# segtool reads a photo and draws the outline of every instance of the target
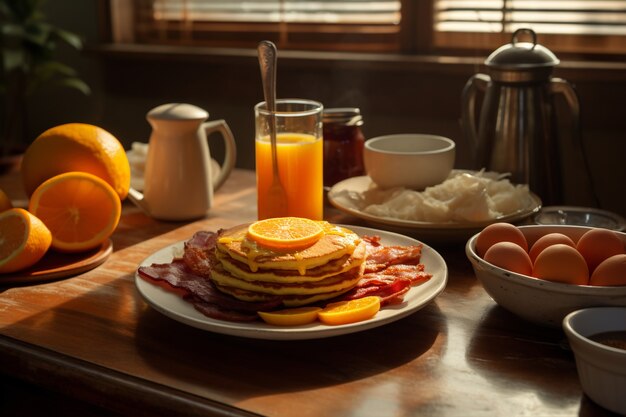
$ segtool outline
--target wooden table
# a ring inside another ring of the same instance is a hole
[[[192,223],[171,223],[154,221],[126,202],[118,229],[113,236],[114,252],[104,264],[81,275],[53,282],[6,288],[0,293],[0,372],[123,414],[155,416],[202,415],[231,416],[398,416],[421,415],[449,416],[472,415],[610,415],[582,394],[573,357],[561,330],[542,328],[525,322],[495,305],[475,278],[461,244],[435,247],[444,256],[449,268],[449,282],[444,292],[425,308],[397,322],[363,332],[324,339],[301,341],[267,341],[220,335],[180,324],[147,306],[134,286],[134,274],[139,262],[158,249],[189,237],[198,229],[214,230],[256,219],[256,191],[253,171],[236,170],[216,195],[215,204],[209,217]],[[335,222],[361,224],[328,207],[326,217]],[[19,193],[15,176],[0,178],[0,188]]]

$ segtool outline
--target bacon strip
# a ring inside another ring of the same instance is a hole
[[[273,299],[265,302],[245,302],[218,291],[209,279],[195,274],[191,270],[182,259],[174,259],[170,264],[154,264],[150,266],[140,267],[138,271],[140,276],[150,282],[166,281],[172,288],[182,289],[188,292],[182,297],[194,305],[194,307],[209,317],[225,320],[236,321],[249,321],[257,319],[257,311],[265,311],[273,309],[282,304],[280,298]]]
[[[216,246],[219,233],[215,233],[206,231],[199,231],[194,234],[191,239],[185,242],[184,249],[183,259],[194,274],[207,277],[210,276],[212,265],[212,261],[214,258],[211,254],[214,250]]]
[[[381,306],[400,303],[403,299],[403,295],[411,288],[411,280],[388,275],[373,274],[370,276],[366,276],[351,290],[339,297],[339,300],[345,300],[347,301],[362,298],[368,296],[377,296],[381,298]]]
[[[365,272],[368,273],[381,271],[392,265],[405,264],[418,264],[421,257],[422,246],[381,246],[379,237],[371,237],[365,236],[364,241],[366,242],[367,254]]]
[[[380,272],[386,275],[393,276],[398,278],[407,279],[411,281],[411,285],[415,285],[420,284],[430,279],[432,275],[424,271],[425,268],[423,264],[411,265],[413,264],[402,264],[400,265],[392,265],[386,268]],[[365,277],[369,276],[366,273]]]

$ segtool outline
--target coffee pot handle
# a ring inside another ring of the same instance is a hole
[[[580,182],[578,188],[581,189],[587,189],[588,193],[587,198],[590,198],[596,206],[599,206],[599,200],[594,188],[593,183],[590,166],[585,152],[583,146],[582,134],[580,126],[580,102],[572,84],[565,80],[560,78],[552,78],[550,84],[550,92],[553,96],[562,95],[565,100],[570,113],[572,134],[570,136],[571,142],[568,147],[575,161],[574,164],[580,172],[585,173],[580,179],[587,182],[586,184]]]
[[[477,162],[478,140],[478,129],[476,121],[477,117],[476,100],[478,91],[485,93],[488,85],[491,80],[489,76],[481,73],[474,75],[467,81],[462,94],[462,117],[461,121],[465,136],[465,137],[469,139],[473,157],[473,163]]]
[[[575,128],[578,128],[578,123],[580,115],[580,106],[579,102],[578,97],[571,84],[565,80],[560,78],[552,78],[550,85],[550,92],[555,95],[556,94],[562,94],[567,102],[573,120],[575,124]]]

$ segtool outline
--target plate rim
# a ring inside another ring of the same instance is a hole
[[[539,212],[542,207],[542,202],[538,195],[529,190],[531,198],[535,205],[527,210],[521,210],[510,214],[486,221],[466,223],[455,223],[451,222],[439,223],[416,221],[379,216],[366,213],[360,210],[349,207],[338,202],[333,194],[345,189],[350,189],[345,187],[351,183],[363,181],[373,182],[367,175],[348,178],[333,185],[327,194],[328,200],[334,207],[346,213],[361,219],[372,223],[398,227],[419,231],[454,231],[468,231],[474,229],[481,229],[490,224],[496,222],[513,222],[525,219]]]
[[[224,321],[210,318],[195,310],[191,304],[183,300],[178,296],[144,280],[135,272],[135,285],[142,298],[153,308],[162,314],[174,320],[206,331],[247,338],[273,340],[300,340],[325,338],[362,331],[381,326],[401,319],[423,308],[435,299],[446,288],[448,277],[448,268],[444,258],[434,249],[421,241],[401,234],[366,227],[340,224],[339,226],[348,227],[359,235],[376,234],[380,236],[382,240],[398,239],[406,244],[423,244],[422,257],[426,251],[428,258],[432,257],[438,264],[439,268],[430,280],[416,287],[412,287],[405,295],[405,301],[397,306],[389,306],[382,310],[388,313],[374,319],[345,325],[331,326],[320,323],[315,323],[311,325],[282,327],[278,326],[273,326],[258,322],[252,323],[241,323]],[[168,250],[172,256],[174,250],[182,248],[183,240],[169,245],[153,253],[140,262],[139,266],[150,265],[155,257],[166,255]],[[179,306],[183,305],[183,312],[168,309],[155,299],[160,297],[168,299]],[[426,288],[427,292],[421,295],[416,292],[421,288]],[[184,316],[185,310],[194,312],[191,317]],[[412,291],[414,300],[406,301]]]

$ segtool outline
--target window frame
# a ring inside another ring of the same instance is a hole
[[[283,45],[285,49],[315,52],[377,53],[406,55],[472,57],[483,56],[503,45],[510,42],[512,33],[434,32],[434,4],[436,0],[401,0],[402,20],[399,29],[397,47],[381,44],[372,48],[363,47],[359,42],[341,45],[331,48],[319,48],[319,45],[308,45],[312,48],[302,48],[306,43],[295,45]],[[538,34],[538,42],[547,47],[564,59],[576,59],[584,61],[600,61],[621,62],[626,54],[626,36],[604,35],[566,35]],[[114,33],[115,22],[111,15],[111,2],[126,4],[129,0],[99,0],[100,8],[102,39],[110,43],[119,43],[119,36]],[[185,47],[190,45],[199,47],[248,49],[253,48],[259,38],[252,36],[249,41],[224,43],[220,41],[194,44],[189,42]],[[162,45],[169,46],[182,45],[177,41],[161,43],[154,43],[150,45]],[[240,26],[254,26],[247,23],[233,22],[231,27]],[[248,29],[249,33],[256,35],[267,32]],[[307,24],[289,24],[295,27],[305,27]],[[123,37],[130,38],[127,32]],[[258,24],[258,28],[265,24]],[[132,41],[126,43],[137,43]]]

